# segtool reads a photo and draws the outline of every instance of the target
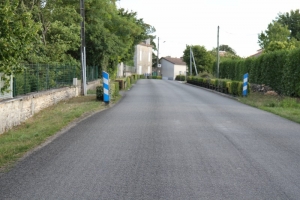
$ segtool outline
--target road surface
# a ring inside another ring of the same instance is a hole
[[[0,199],[65,199],[131,199],[135,200],[218,199],[300,199],[300,125],[277,116],[242,104],[235,100],[195,87],[173,81],[153,80],[139,80],[117,105],[109,109],[91,116],[61,135],[48,145],[30,155],[9,172],[0,176]]]

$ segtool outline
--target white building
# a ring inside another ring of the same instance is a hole
[[[161,75],[164,80],[175,80],[176,76],[179,75],[185,75],[186,73],[187,67],[186,63],[181,59],[183,58],[173,58],[169,56],[165,57],[163,57],[160,59],[161,67]]]
[[[144,42],[142,42],[135,47],[134,62],[134,66],[136,70],[136,73],[140,75],[143,74],[152,74],[152,47],[150,44],[150,39],[149,39]]]

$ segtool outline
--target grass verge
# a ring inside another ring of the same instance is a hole
[[[245,104],[264,110],[280,116],[295,122],[300,123],[300,99],[288,97],[278,96],[272,96],[266,95],[259,93],[251,93],[248,97],[240,98],[239,101]]]
[[[65,127],[71,122],[80,117],[89,113],[102,110],[107,106],[102,102],[96,101],[95,95],[90,96],[85,96],[77,97],[70,99],[66,101],[62,101],[53,106],[47,108],[34,115],[32,118],[30,118],[20,125],[15,127],[7,132],[0,135],[0,172],[8,169],[19,159],[24,156],[25,153],[33,149],[43,143],[51,136],[52,136]],[[112,100],[112,104],[120,99],[120,96]]]

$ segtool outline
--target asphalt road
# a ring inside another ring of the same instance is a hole
[[[173,81],[151,80],[139,80],[117,105],[109,109],[91,116],[61,135],[48,145],[30,155],[9,172],[0,176],[0,199],[56,199],[106,199],[161,200],[212,199],[300,199],[300,125],[263,111],[242,104],[235,100],[195,87]]]

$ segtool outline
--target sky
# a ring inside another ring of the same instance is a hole
[[[117,2],[117,6],[132,11],[137,12],[137,17],[142,19],[147,23],[155,27],[156,32],[152,34],[159,38],[159,57],[169,56],[176,57],[181,57],[187,45],[199,45],[204,46],[208,50],[217,47],[217,27],[220,26],[219,35],[219,44],[228,45],[235,50],[238,55],[242,57],[247,57],[256,53],[260,48],[258,44],[258,34],[267,29],[268,24],[275,20],[279,13],[285,13],[293,10],[300,9],[300,0],[183,0],[121,0]]]

